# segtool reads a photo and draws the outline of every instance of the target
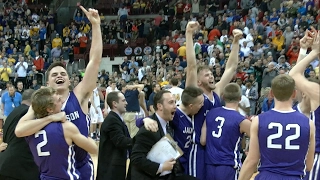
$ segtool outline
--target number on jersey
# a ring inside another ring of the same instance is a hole
[[[268,129],[272,129],[276,128],[277,129],[277,133],[270,135],[267,138],[267,148],[274,149],[283,149],[282,144],[275,144],[274,145],[273,140],[281,138],[283,136],[283,132],[284,130],[287,131],[291,129],[295,129],[295,133],[285,138],[285,145],[284,149],[289,150],[299,150],[301,146],[297,145],[293,145],[292,146],[291,141],[298,139],[300,136],[300,126],[297,124],[290,124],[286,125],[285,130],[282,125],[283,124],[277,123],[271,123],[268,125]]]
[[[47,135],[45,130],[42,130],[40,131],[39,132],[35,134],[35,138],[38,138],[41,134],[43,137],[43,141],[41,142],[36,146],[38,155],[38,156],[42,157],[40,156],[50,156],[50,152],[49,151],[45,152],[44,152],[40,149],[46,145],[48,141],[47,140]]]
[[[192,140],[192,136],[190,135],[188,135],[186,139],[186,142],[184,148],[189,148],[191,144]]]
[[[220,138],[222,133],[222,128],[224,124],[225,120],[226,119],[222,117],[221,117],[214,118],[216,119],[214,120],[220,124],[217,126],[218,131],[217,129],[217,133],[216,131],[212,131],[212,136],[218,138]]]

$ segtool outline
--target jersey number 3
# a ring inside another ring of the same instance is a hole
[[[218,131],[216,132],[217,131],[212,131],[212,136],[217,138],[221,138],[220,137],[222,133],[222,128],[224,124],[225,120],[226,119],[222,117],[218,117],[214,119],[216,120],[215,121],[219,123],[219,125],[217,125],[217,127]]]
[[[284,128],[283,128],[282,124],[278,123],[271,123],[268,125],[268,129],[272,129],[277,128],[277,133],[270,135],[267,138],[267,148],[274,149],[283,149],[282,144],[274,144],[272,141],[276,139],[280,138],[283,136],[283,132]],[[291,141],[294,140],[298,139],[300,136],[300,126],[297,124],[288,124],[287,126],[286,124],[285,130],[288,131],[291,129],[294,129],[295,131],[296,132],[292,135],[286,137],[285,140],[285,146],[284,148],[288,150],[299,150],[301,146],[297,145],[291,145]]]
[[[36,146],[37,150],[38,156],[49,156],[50,154],[50,152],[49,151],[45,152],[44,152],[40,149],[46,145],[48,141],[47,139],[47,135],[45,130],[42,130],[40,131],[39,132],[35,134],[35,138],[38,138],[41,134],[43,137],[43,141],[36,145],[38,146]]]

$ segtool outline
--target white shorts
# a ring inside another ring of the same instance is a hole
[[[91,123],[95,124],[98,123],[102,123],[104,120],[102,112],[100,107],[96,108],[98,109],[98,113],[96,113],[94,107],[91,105],[90,109],[90,113]]]

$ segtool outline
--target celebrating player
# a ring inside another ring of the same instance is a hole
[[[40,170],[40,179],[46,180],[55,179],[79,179],[79,175],[75,168],[74,149],[74,144],[93,154],[97,153],[98,148],[94,141],[81,134],[78,129],[73,123],[66,121],[65,123],[55,122],[50,123],[41,130],[35,134],[27,137],[26,138],[35,161]],[[51,114],[55,114],[61,111],[62,104],[60,96],[56,94],[56,90],[48,87],[37,90],[32,96],[31,101],[34,112],[35,118],[42,118]]]
[[[56,121],[63,121],[68,120],[75,124],[83,136],[88,136],[89,134],[90,119],[88,115],[88,102],[92,92],[96,87],[96,80],[98,73],[102,56],[102,43],[100,23],[100,17],[97,10],[91,9],[87,10],[81,6],[80,7],[92,24],[92,44],[90,52],[90,60],[85,71],[91,73],[86,73],[81,82],[75,87],[73,91],[69,92],[70,81],[66,69],[62,63],[54,63],[47,69],[47,85],[54,88],[61,97],[64,103],[62,109],[66,113],[60,113],[35,120],[31,120],[35,118],[34,113],[31,106],[28,112],[19,122],[16,128],[15,132],[18,137],[28,136],[34,134],[51,122]],[[76,159],[76,168],[80,173],[81,179],[90,180],[94,178],[93,164],[90,155],[84,150],[76,146],[75,145]]]
[[[222,92],[224,88],[232,79],[237,68],[238,62],[239,45],[239,41],[243,33],[239,30],[233,30],[233,37],[232,49],[229,58],[226,63],[225,71],[219,82],[215,83],[214,77],[209,67],[203,66],[197,67],[196,59],[195,54],[193,43],[193,35],[200,27],[198,22],[191,21],[187,25],[186,31],[186,35],[187,63],[188,63],[187,70],[186,87],[193,86],[197,86],[201,88],[204,92],[204,104],[198,113],[194,117],[194,122],[195,137],[190,148],[189,164],[188,173],[193,176],[198,178],[201,180],[205,180],[205,162],[205,152],[204,148],[200,145],[200,139],[202,126],[205,119],[206,113],[211,109],[216,107],[220,107],[220,97]]]
[[[206,177],[213,180],[228,179],[238,179],[238,169],[240,169],[240,165],[241,161],[240,156],[240,151],[239,151],[243,134],[246,133],[249,137],[250,133],[250,128],[251,122],[243,116],[237,111],[242,94],[241,90],[239,85],[235,83],[230,83],[224,88],[223,95],[223,99],[226,104],[225,107],[221,107],[212,109],[207,113],[206,118],[207,119],[203,125],[202,129],[201,140],[201,144],[206,147]]]
[[[304,72],[307,66],[315,59],[319,57],[320,49],[320,33],[313,28],[311,28],[311,31],[307,30],[304,37],[300,41],[300,46],[301,46],[297,65],[293,67],[289,74],[295,81],[297,89],[307,98],[310,99],[310,110],[312,113],[311,117],[314,121],[316,132],[320,132],[320,89],[319,80],[316,81],[308,79],[304,76]],[[319,156],[320,158],[320,133],[316,133],[316,145],[313,169],[307,175],[304,179],[319,179],[320,177],[319,169],[320,163]],[[306,56],[307,49],[311,47],[312,51]],[[305,106],[301,108],[306,108]]]
[[[275,104],[275,108],[269,111],[254,117],[251,125],[250,134],[250,149],[247,157],[241,169],[240,173],[239,180],[249,180],[254,172],[260,158],[261,164],[259,168],[259,173],[255,178],[256,180],[273,179],[286,179],[291,180],[296,179],[300,179],[307,173],[304,171],[310,171],[313,164],[315,145],[315,127],[312,121],[304,115],[292,109],[292,102],[296,95],[295,86],[295,81],[288,75],[279,75],[272,80],[270,93],[274,96]]]

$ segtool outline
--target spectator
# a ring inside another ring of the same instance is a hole
[[[62,47],[62,39],[60,38],[58,33],[56,33],[56,37],[52,40],[52,48],[55,48],[59,46]]]
[[[40,89],[40,86],[35,78],[34,80],[33,78],[32,82],[32,86],[31,84],[30,89],[32,89],[36,90]]]
[[[20,106],[22,99],[22,95],[20,93],[16,92],[14,86],[10,85],[8,89],[8,92],[4,93],[1,98],[2,104],[2,110],[4,118],[4,122],[6,118],[10,113],[11,113],[14,108]]]
[[[22,84],[26,84],[27,71],[28,67],[28,63],[26,61],[25,63],[25,58],[21,56],[19,59],[19,63],[18,61],[16,65],[15,64],[16,74],[16,80],[15,80],[16,82],[20,81],[24,83]]]
[[[1,81],[7,82],[9,81],[9,77],[12,72],[11,68],[7,66],[7,63],[5,62],[3,62],[3,66],[4,67],[0,68],[0,77]]]

